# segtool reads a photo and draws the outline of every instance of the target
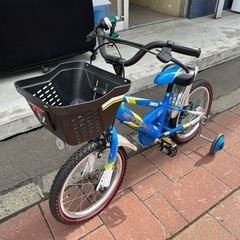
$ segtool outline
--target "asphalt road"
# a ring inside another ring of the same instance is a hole
[[[240,88],[240,57],[235,59],[227,62],[217,66],[208,69],[199,73],[198,78],[202,78],[208,80],[209,80],[212,85],[214,93],[214,99],[218,99],[221,97],[223,97]],[[239,103],[238,101],[236,104]]]
[[[2,194],[17,186],[39,178],[59,168],[69,155],[77,149],[77,147],[68,147],[61,151],[56,148],[54,136],[46,130],[41,128],[0,142],[0,194]],[[239,103],[240,101],[239,95],[240,93],[240,58],[235,59],[199,73],[198,78],[206,79],[209,80],[213,87],[214,93],[214,99],[212,115],[225,110]],[[153,87],[140,92],[136,95],[141,96],[145,96],[149,95],[153,98],[159,96],[159,93],[162,92],[162,88]],[[122,134],[131,134],[133,131],[126,128],[119,127]]]
[[[199,78],[208,79],[212,85],[214,93],[214,99],[213,104],[211,110],[212,114],[216,114],[225,110],[239,103],[240,101],[240,58],[237,58],[217,66],[201,72],[199,74]]]

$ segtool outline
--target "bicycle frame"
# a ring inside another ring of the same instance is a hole
[[[156,139],[159,139],[166,136],[170,136],[174,134],[179,131],[181,131],[190,126],[195,124],[200,121],[203,115],[204,115],[202,111],[193,111],[185,109],[182,107],[175,106],[171,104],[171,100],[173,96],[174,92],[167,92],[164,97],[163,102],[150,99],[143,98],[139,98],[132,96],[125,96],[121,105],[117,113],[117,119],[126,125],[138,131],[139,135],[139,142],[145,146],[149,146],[155,143]],[[200,117],[195,118],[189,122],[184,124],[181,124],[174,128],[169,127],[170,114],[171,110],[177,111],[178,113],[182,112],[185,114],[192,114]],[[144,116],[142,117],[127,107],[124,103],[126,103],[153,108],[153,110],[149,112]]]
[[[138,141],[145,146],[150,146],[158,142],[161,138],[174,135],[174,134],[187,128],[199,122],[204,116],[202,109],[193,111],[185,108],[189,105],[189,95],[192,84],[185,86],[181,86],[172,84],[174,78],[178,75],[181,68],[176,65],[169,65],[155,78],[154,82],[158,85],[164,85],[168,84],[168,87],[162,101],[125,95],[116,115],[117,119],[124,124],[134,129],[138,132]],[[169,127],[169,120],[181,113],[199,116],[189,122],[184,124],[181,124],[174,128]],[[118,139],[116,129],[111,125],[108,131],[112,134],[111,141],[111,148],[108,162],[109,164],[113,162],[116,155],[118,143],[117,144]],[[148,113],[143,116],[141,116],[125,105],[130,104],[153,108]],[[195,65],[194,72],[194,76],[196,77],[198,69]]]
[[[166,93],[162,101],[158,101],[150,99],[134,97],[135,96],[125,96],[121,105],[117,113],[116,118],[124,124],[138,131],[138,136],[139,142],[145,146],[149,146],[159,142],[161,138],[170,136],[191,126],[199,122],[204,118],[204,114],[202,109],[196,110],[194,111],[186,109],[182,107],[171,104],[174,93],[173,91]],[[111,170],[114,163],[117,152],[118,144],[120,135],[118,135],[115,126],[110,126],[108,130],[111,134],[111,143],[110,152],[107,165],[105,170],[106,174],[102,177],[101,182],[108,182],[111,177]],[[184,124],[181,124],[174,128],[169,128],[169,122],[171,115],[171,111],[180,113],[196,115],[197,117],[188,122]],[[153,108],[153,110],[148,112],[145,116],[142,117],[133,111],[125,105],[125,103]],[[186,97],[188,100],[189,92],[188,90]],[[126,139],[125,143],[131,145]],[[191,87],[190,85],[185,88]],[[136,150],[131,146],[129,147]]]

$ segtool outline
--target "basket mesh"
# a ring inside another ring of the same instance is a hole
[[[73,118],[72,121],[72,125],[75,136],[78,142],[81,142],[87,140],[89,135],[101,134],[102,132],[102,127],[101,120],[99,112],[97,108],[92,109],[92,110],[85,112],[77,117]]]
[[[43,88],[39,90],[32,96],[37,97],[44,102],[52,106],[61,106],[63,104],[60,97],[59,96],[52,82],[49,82],[48,84],[43,87]]]

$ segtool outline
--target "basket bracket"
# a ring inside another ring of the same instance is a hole
[[[103,96],[107,93],[108,85],[107,83],[105,86],[105,88],[98,87],[98,81],[97,79],[96,84],[97,85],[93,86],[92,91],[94,92],[93,99],[94,101],[96,97],[96,94]]]

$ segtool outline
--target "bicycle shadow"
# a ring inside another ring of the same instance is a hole
[[[215,155],[213,155],[209,153],[204,154],[197,152],[195,152],[195,153],[199,159],[195,162],[194,166],[197,167],[211,163],[215,158]]]
[[[122,223],[127,219],[127,215],[123,212],[119,206],[120,205],[121,207],[121,204],[119,204],[120,201],[127,196],[130,192],[126,191],[128,192],[123,191],[123,192],[118,193],[111,202],[109,206],[105,208],[103,212],[99,215],[101,219],[109,228],[113,228],[116,227]]]

